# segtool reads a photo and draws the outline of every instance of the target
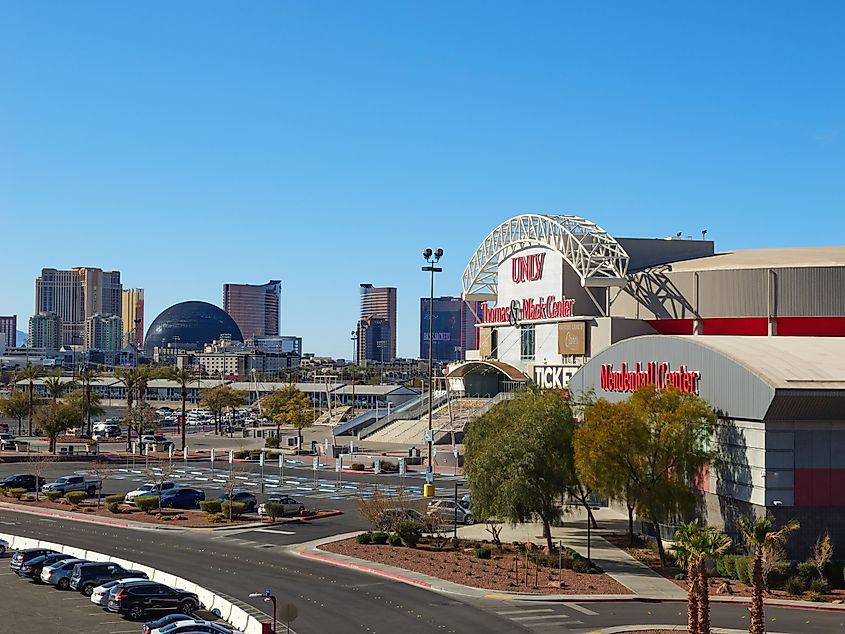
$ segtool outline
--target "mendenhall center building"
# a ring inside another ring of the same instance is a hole
[[[839,552],[845,552],[845,247],[759,249],[717,253],[711,240],[686,239],[616,238],[591,222],[577,216],[526,214],[509,219],[493,229],[481,242],[462,274],[463,297],[480,313],[476,350],[466,352],[466,360],[447,367],[448,387],[469,397],[495,398],[524,384],[596,395],[614,402],[626,398],[641,385],[671,386],[702,396],[719,417],[713,445],[720,458],[706,470],[702,483],[705,520],[737,537],[735,525],[739,515],[772,513],[779,522],[797,518],[803,527],[789,543],[789,555],[804,558],[819,535],[828,530]]]

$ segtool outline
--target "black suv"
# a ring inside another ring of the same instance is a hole
[[[34,491],[39,490],[45,483],[45,478],[36,476],[31,474],[16,474],[4,477],[0,482],[0,488],[23,488],[29,491]]]
[[[38,557],[56,553],[57,551],[45,548],[33,548],[16,551],[12,558],[10,564],[11,571],[17,572],[21,569],[22,565]]]
[[[117,564],[105,562],[78,563],[74,568],[70,581],[70,588],[79,591],[85,596],[90,596],[94,588],[106,582],[126,577],[130,577],[148,579],[147,574],[139,571],[127,570]]]
[[[125,615],[132,619],[141,619],[146,613],[157,612],[178,612],[183,614],[190,615],[201,606],[198,597],[195,593],[175,589],[157,582],[135,583],[126,586],[120,585],[113,589],[109,597],[108,610]]]

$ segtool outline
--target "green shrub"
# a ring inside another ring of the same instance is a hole
[[[364,471],[366,468],[364,464],[362,463],[354,463],[351,465],[351,469],[355,471]]]
[[[376,531],[372,533],[372,543],[374,544],[381,545],[386,544],[389,536],[387,532],[380,531]]]
[[[818,573],[813,563],[809,561],[805,561],[803,562],[798,562],[796,566],[796,571],[799,576],[807,581],[808,581],[818,576]]]
[[[250,452],[247,450],[237,450],[239,451],[234,451],[233,456],[233,458],[238,459],[248,459],[250,456]]]
[[[387,542],[390,546],[395,547],[402,546],[402,540],[397,533],[391,533],[388,538]]]
[[[120,495],[112,495],[105,497],[105,501],[108,505],[108,503],[115,503],[119,504],[124,502],[124,495]]]
[[[148,514],[150,514],[159,508],[159,498],[156,496],[138,496],[134,501],[137,508]]]
[[[723,564],[723,568],[725,572],[725,576],[731,579],[737,580],[738,576],[736,570],[736,563],[737,555],[725,555],[722,559]]]
[[[280,503],[276,502],[269,502],[264,505],[265,512],[269,518],[273,521],[280,517],[284,517],[284,505]]]
[[[787,561],[780,561],[775,564],[773,569],[769,571],[766,581],[769,588],[778,588],[782,587],[786,579],[790,576],[791,570],[791,564]]]
[[[199,505],[201,510],[207,513],[213,514],[214,513],[220,513],[222,510],[222,500],[218,499],[212,499],[208,500],[200,501]]]
[[[357,543],[362,544],[370,544],[372,541],[372,532],[364,532],[359,534],[356,538]]]
[[[62,496],[62,491],[51,491],[53,490],[45,492],[46,497],[52,502],[57,502]]]
[[[231,502],[226,500],[221,503],[221,510],[225,518],[239,519],[245,510],[247,504],[240,502]]]
[[[490,559],[492,554],[492,550],[486,546],[480,546],[474,549],[475,554],[478,559]]]
[[[590,566],[586,559],[577,559],[572,562],[572,570],[577,573],[590,573]]]
[[[64,496],[72,505],[76,506],[84,500],[87,496],[86,492],[80,491],[72,491],[70,492],[66,492]]]
[[[6,494],[14,499],[19,500],[24,496],[27,492],[25,488],[10,488],[6,490]]]
[[[224,516],[220,513],[209,513],[207,516],[207,521],[210,523],[220,523],[224,521]]]
[[[111,502],[107,501],[106,504],[108,511],[114,514],[119,514],[120,512],[120,503],[118,502]]]
[[[686,580],[686,574],[683,572],[679,572],[674,576],[675,580],[677,580],[681,581]]]
[[[803,596],[804,601],[817,602],[825,602],[825,596],[817,592],[807,591]]]
[[[804,580],[797,576],[791,576],[784,582],[784,591],[789,594],[799,596],[805,591],[805,584]]]
[[[825,579],[820,578],[816,577],[810,581],[809,586],[809,591],[821,594],[828,594],[830,591],[830,586],[829,582]]]
[[[278,449],[279,447],[279,438],[275,436],[265,439],[265,448]]]
[[[750,566],[752,565],[752,561],[751,557],[742,556],[736,558],[735,563],[736,571],[739,581],[749,586],[751,582],[751,575]]]
[[[380,470],[385,473],[398,473],[399,469],[398,463],[382,461],[380,466]]]
[[[832,587],[837,588],[843,587],[843,582],[845,571],[845,561],[841,560],[832,560],[824,568],[825,578],[829,580]]]
[[[424,527],[422,523],[418,521],[410,519],[403,519],[394,526],[395,532],[399,535],[404,545],[415,549],[423,533]]]

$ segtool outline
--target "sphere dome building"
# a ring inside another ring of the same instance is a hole
[[[158,315],[149,328],[144,341],[145,350],[150,353],[157,347],[165,347],[169,344],[182,349],[195,349],[220,339],[222,335],[227,335],[234,341],[243,341],[242,333],[233,319],[219,307],[203,301],[186,301],[171,306]]]

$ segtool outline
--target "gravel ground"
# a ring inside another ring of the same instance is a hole
[[[472,551],[438,551],[424,547],[414,549],[381,545],[360,545],[353,538],[323,545],[319,548],[327,551],[394,566],[425,574],[455,583],[491,590],[540,594],[630,594],[629,590],[605,574],[580,574],[566,569],[562,570],[563,587],[560,587],[557,569],[540,568],[539,572],[533,564],[528,565],[527,585],[524,555],[519,557],[518,568],[519,582],[515,570],[516,555],[512,553],[496,554],[489,560],[478,559]]]

